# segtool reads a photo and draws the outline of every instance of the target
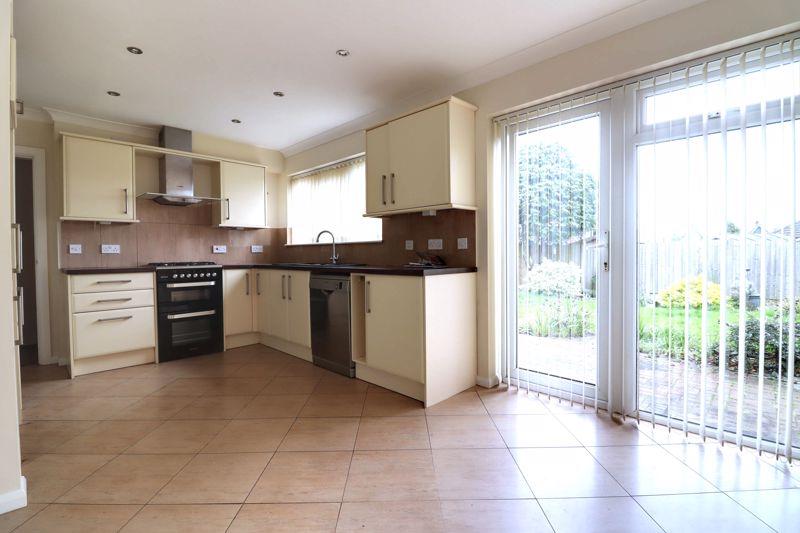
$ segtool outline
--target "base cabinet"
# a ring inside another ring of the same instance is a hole
[[[306,271],[292,271],[264,269],[259,271],[261,287],[261,292],[258,296],[259,331],[263,334],[302,346],[310,348],[311,344],[309,287],[310,273]]]
[[[250,269],[225,269],[223,273],[223,304],[224,330],[225,336],[254,332],[254,307],[253,296],[255,292],[253,275]]]

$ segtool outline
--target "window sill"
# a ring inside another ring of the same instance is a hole
[[[329,241],[324,242],[314,243],[287,243],[283,245],[286,247],[292,247],[315,246],[327,246],[329,247],[333,244]],[[338,246],[354,244],[382,244],[384,240],[373,240],[369,241],[358,241],[336,242],[337,247]]]

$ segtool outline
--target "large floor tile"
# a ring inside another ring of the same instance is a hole
[[[279,447],[279,451],[353,451],[359,423],[359,418],[298,418],[294,423]]]
[[[485,407],[490,414],[509,415],[542,414],[548,414],[549,412],[542,402],[533,394],[518,390],[515,388],[509,389],[499,388],[487,389],[478,388],[477,392]]]
[[[800,489],[789,489],[785,490],[769,490],[734,492],[729,492],[728,495],[775,530],[784,533],[796,532],[800,527]]]
[[[516,449],[510,450],[520,469],[531,487],[536,498],[561,498],[582,497],[627,496],[626,492],[586,449],[581,447],[569,448],[538,448]]]
[[[311,394],[321,378],[317,377],[289,376],[279,376],[272,379],[261,392],[261,394],[270,395],[299,394]]]
[[[275,451],[294,421],[288,418],[278,418],[276,419],[249,419],[233,420],[207,444],[202,453],[234,453],[257,452],[270,452]]]
[[[236,417],[255,396],[225,396],[206,396],[200,397],[194,400],[171,417],[173,419],[232,419]]]
[[[80,505],[57,504],[46,507],[15,531],[26,533],[56,531],[60,533],[110,533],[119,531],[140,509],[141,505]]]
[[[203,505],[198,504],[194,505],[148,505],[142,508],[125,526],[122,531],[126,533],[149,533],[157,531],[206,533],[225,532],[240,508],[240,504],[225,504]]]
[[[431,415],[486,415],[487,412],[476,391],[470,390],[458,394],[433,406],[426,409],[426,414]]]
[[[634,499],[626,496],[610,498],[586,498],[552,499],[539,500],[545,514],[556,533],[619,533],[624,532],[647,533],[662,533],[661,529],[637,503]]]
[[[22,464],[22,474],[27,478],[28,501],[32,503],[48,503],[54,501],[74,486],[85,479],[113,458],[113,455],[42,455]]]
[[[238,367],[231,373],[231,377],[269,378],[275,377],[284,365],[284,363],[274,362],[259,362],[255,361],[253,362],[245,363]]]
[[[355,446],[356,450],[389,450],[412,449],[423,449],[430,448],[430,442],[428,432],[428,428],[425,417],[408,416],[410,417],[362,417],[359,428]]]
[[[442,415],[440,416],[428,416],[427,421],[430,438],[430,444],[432,448],[505,448],[505,444],[497,430],[491,418],[487,415]]]
[[[237,419],[269,418],[279,418],[284,417],[293,418],[298,415],[310,396],[309,394],[287,394],[285,395],[277,395],[257,396],[241,411],[236,416]]]
[[[98,394],[100,396],[120,396],[143,397],[148,395],[154,393],[170,383],[174,378],[168,377],[156,378],[134,378],[126,379],[121,383],[105,390]]]
[[[556,417],[548,414],[542,415],[492,415],[493,420],[504,441],[508,447],[559,447],[582,446],[577,440]]]
[[[390,391],[369,389],[367,393],[362,415],[379,417],[390,416],[421,416],[425,414],[423,403],[413,399]]]
[[[351,452],[279,452],[274,455],[256,484],[247,500],[248,503],[334,502],[341,501],[351,462]]]
[[[525,500],[473,500],[441,501],[441,510],[445,530],[449,532],[471,532],[504,531],[509,532],[522,531],[530,533],[544,532],[553,532],[548,521],[538,503],[532,499]]]
[[[346,502],[342,504],[336,532],[393,533],[404,533],[415,532],[438,533],[446,531],[440,501],[398,501],[393,502]]]
[[[231,533],[259,533],[263,532],[278,533],[331,533],[336,530],[337,519],[339,512],[340,503],[296,503],[294,504],[247,504],[243,506],[228,530]]]
[[[96,421],[30,421],[19,425],[21,449],[24,454],[37,454],[53,452],[64,443],[84,432],[97,423]]]
[[[195,397],[188,396],[148,396],[137,401],[131,405],[115,414],[112,418],[122,420],[163,420],[168,419],[195,400]]]
[[[298,416],[303,417],[357,417],[361,416],[365,399],[365,394],[332,394],[313,395],[309,398]]]
[[[45,508],[47,504],[37,504],[29,503],[28,506],[0,515],[0,532],[4,533],[8,533],[12,531],[34,516],[39,512]]]
[[[438,498],[437,482],[432,453],[428,450],[397,450],[393,451],[355,451],[351,464],[344,496],[345,501],[430,500]]]
[[[160,425],[160,421],[150,420],[133,421],[115,420],[99,422],[79,435],[69,440],[57,448],[56,453],[70,454],[91,452],[97,454],[119,454],[134,444]]]
[[[482,449],[476,450],[456,449],[436,449],[432,451],[438,492],[441,499],[508,499],[529,498],[533,496],[525,480],[511,455],[507,449]]]
[[[586,446],[646,445],[655,443],[639,430],[634,420],[630,419],[626,422],[614,419],[605,414],[591,414],[562,415],[558,418],[561,422],[578,440],[582,444]]]
[[[717,531],[729,533],[755,533],[772,531],[768,526],[728,496],[722,493],[713,494],[693,494],[650,496],[642,496],[635,498],[649,515],[668,533],[691,533],[701,531]]]
[[[715,492],[717,488],[658,446],[611,446],[588,448],[589,451],[606,470],[632,495],[649,495]]]
[[[242,454],[200,454],[194,457],[153,499],[151,503],[158,504],[221,503],[243,503],[272,455],[268,453],[244,453]]]
[[[96,504],[145,504],[191,460],[191,455],[123,455],[115,458],[59,498],[59,503]]]
[[[363,394],[367,391],[369,384],[363,381],[342,376],[336,374],[332,374],[323,377],[314,389],[313,394]]]
[[[126,451],[126,453],[143,454],[168,454],[197,453],[229,423],[224,420],[169,420],[164,422],[150,433]]]
[[[311,377],[320,378],[324,376],[332,374],[332,373],[320,367],[316,366],[309,362],[298,360],[295,357],[295,360],[288,363],[278,372],[278,377]]]

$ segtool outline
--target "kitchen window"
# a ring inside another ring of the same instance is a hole
[[[382,223],[380,219],[364,218],[366,199],[366,166],[364,157],[358,157],[309,172],[291,178],[288,189],[288,207],[287,212],[289,233],[288,244],[312,244],[321,230],[330,230],[335,236],[337,242],[359,242],[380,241],[382,237]]]

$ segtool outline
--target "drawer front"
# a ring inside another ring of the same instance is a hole
[[[73,328],[73,358],[77,359],[154,347],[156,343],[154,307],[142,307],[142,308],[80,313],[72,314]]]
[[[76,313],[130,308],[152,306],[154,305],[154,294],[152,289],[144,289],[142,290],[121,291],[74,294],[72,297],[72,311]]]
[[[91,274],[70,276],[70,281],[73,294],[82,293],[148,289],[152,289],[154,285],[154,273],[140,273],[104,274]]]

